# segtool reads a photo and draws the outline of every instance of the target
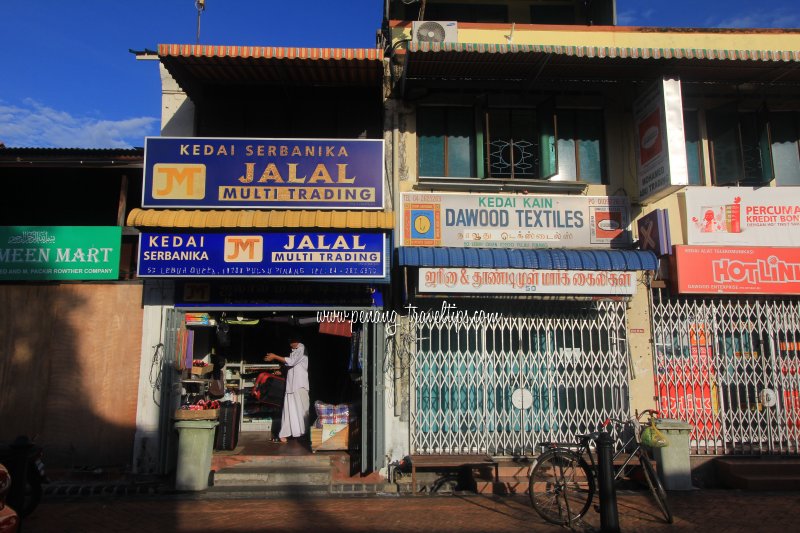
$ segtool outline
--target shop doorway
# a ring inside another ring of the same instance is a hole
[[[418,325],[411,369],[411,453],[441,453],[450,454],[489,453],[496,456],[534,455],[542,442],[574,442],[577,435],[593,431],[606,417],[622,418],[629,411],[628,352],[626,337],[626,302],[613,300],[550,302],[544,305],[517,308],[509,303],[481,306],[489,312],[498,311],[498,320],[476,324],[464,322]]]
[[[171,348],[174,384],[172,397],[168,403],[174,408],[211,400],[220,401],[220,423],[215,441],[215,454],[276,455],[296,455],[323,451],[347,453],[352,473],[368,471],[373,466],[362,458],[362,450],[371,446],[368,435],[374,430],[361,421],[369,421],[369,391],[375,388],[368,371],[368,361],[375,359],[376,337],[369,324],[363,329],[360,324],[318,322],[316,310],[280,311],[263,309],[235,310],[176,309],[169,312],[173,331],[168,331],[166,336],[174,338]],[[283,394],[264,389],[263,383],[277,383],[285,378],[287,369],[278,363],[264,361],[265,355],[270,352],[287,357],[291,350],[290,337],[297,337],[305,345],[309,360],[309,429],[305,437],[286,444],[272,443],[280,430]],[[212,394],[209,383],[221,378],[225,386],[223,394]],[[230,432],[228,440],[220,439],[219,431]]]

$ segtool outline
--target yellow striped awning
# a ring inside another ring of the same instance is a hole
[[[440,43],[410,42],[406,52],[408,56],[406,75],[409,82],[449,79],[454,81],[528,83],[532,81],[562,83],[575,80],[613,80],[618,81],[655,79],[665,74],[678,75],[682,81],[706,82],[717,81],[736,83],[779,81],[783,84],[800,84],[800,50],[713,49],[697,48],[643,48],[600,46],[579,46],[543,44],[520,44]]]
[[[256,83],[267,84],[278,83],[284,86],[306,86],[314,84],[323,84],[327,86],[362,87],[380,87],[382,82],[384,53],[382,49],[262,47],[256,46],[223,46],[176,44],[159,44],[158,55],[161,62],[183,89],[190,93],[195,84],[218,83]]]
[[[409,52],[468,52],[488,54],[502,54],[535,53],[592,58],[669,59],[683,59],[794,62],[800,61],[800,50],[742,50],[682,48],[639,48],[623,47],[522,44],[518,45],[506,44],[440,43],[414,42],[409,44]]]
[[[134,208],[127,217],[127,225],[133,227],[190,229],[228,229],[237,228],[260,229],[304,228],[339,229],[364,229],[389,230],[394,228],[394,213],[390,211],[329,211],[307,210],[171,210]]]

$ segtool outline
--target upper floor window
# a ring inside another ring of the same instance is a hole
[[[575,25],[577,19],[576,8],[572,1],[568,3],[535,4],[530,7],[530,16],[532,24]]]
[[[741,112],[734,106],[726,106],[706,112],[710,150],[712,173],[715,185],[730,185],[734,184],[756,186],[769,183],[774,177],[770,146],[768,114],[764,110]]]
[[[699,132],[698,112],[695,110],[684,110],[683,115],[686,154],[689,185],[703,185],[702,162],[702,145]]]
[[[444,3],[440,4],[428,3],[425,8],[424,15],[424,20],[440,20],[444,21],[451,20],[462,22],[505,23],[509,21],[508,14],[508,9],[506,5],[490,4]]]
[[[555,111],[550,101],[533,108],[507,107],[493,107],[489,108],[425,106],[418,107],[417,122],[419,175],[423,177],[490,178],[505,180],[542,180],[558,176],[559,180],[603,183],[604,177],[602,112],[597,110],[579,110],[561,109]]]
[[[800,112],[771,112],[770,117],[771,143],[776,183],[779,186],[800,186]]]

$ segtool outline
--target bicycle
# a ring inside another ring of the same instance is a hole
[[[597,439],[600,433],[595,432],[587,435],[578,435],[579,444],[544,444],[545,450],[531,467],[529,479],[529,494],[532,506],[542,518],[551,523],[569,526],[585,515],[593,500],[596,487],[596,463],[590,442]],[[642,416],[649,415],[648,425],[658,413],[653,410],[646,410],[639,414],[632,415],[627,420],[607,419],[602,425],[603,429],[614,423],[622,431],[621,436],[631,435],[613,455],[614,462],[627,450],[633,449],[621,466],[615,466],[615,481],[627,476],[639,465],[649,489],[666,523],[673,523],[673,517],[666,499],[666,493],[654,469],[648,452],[640,440],[643,426],[640,420]],[[634,457],[638,459],[638,465],[633,462]]]

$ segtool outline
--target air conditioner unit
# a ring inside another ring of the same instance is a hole
[[[457,21],[414,21],[412,27],[412,38],[414,42],[437,43],[454,43],[458,41]]]

